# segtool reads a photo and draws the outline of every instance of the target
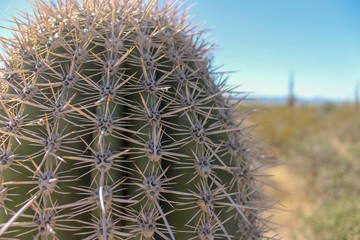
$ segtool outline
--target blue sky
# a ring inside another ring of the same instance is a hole
[[[210,38],[217,40],[218,46],[215,52],[215,65],[224,65],[222,70],[235,72],[230,75],[229,84],[234,85],[240,85],[239,90],[252,92],[257,96],[272,96],[287,95],[289,72],[292,68],[295,73],[295,92],[297,96],[310,98],[317,97],[352,100],[354,96],[354,86],[360,78],[360,1],[356,0],[225,0],[221,1],[209,0],[188,0],[186,6],[196,3],[190,11],[190,15],[195,15],[193,23],[205,22],[202,28],[212,28]],[[1,18],[9,18],[9,13],[14,13],[13,9],[7,9],[10,5],[24,10],[30,5],[24,0],[0,0],[2,5],[0,12]],[[0,25],[5,25],[5,21],[0,20]],[[0,34],[4,36],[4,31],[0,29]]]

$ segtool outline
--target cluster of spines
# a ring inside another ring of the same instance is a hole
[[[24,13],[25,21],[13,19],[17,27],[14,39],[2,39],[2,46],[8,56],[2,58],[5,68],[1,79],[8,91],[1,93],[1,130],[2,136],[0,170],[1,175],[0,204],[4,209],[0,235],[18,238],[31,234],[36,239],[60,239],[70,236],[79,236],[85,239],[202,239],[261,239],[269,228],[267,219],[260,214],[271,205],[272,200],[262,193],[259,173],[264,166],[255,138],[251,137],[243,123],[246,113],[236,113],[240,101],[232,91],[224,86],[225,81],[211,67],[211,51],[214,46],[201,39],[204,31],[197,31],[187,20],[186,12],[180,10],[183,6],[173,2],[164,4],[162,9],[157,1],[109,0],[103,1],[89,0],[79,4],[74,0],[68,0],[48,5],[41,0],[37,0],[33,19]],[[27,198],[19,198],[20,191],[28,191]]]

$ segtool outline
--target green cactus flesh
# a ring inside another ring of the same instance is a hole
[[[1,93],[0,203],[1,239],[198,239],[202,240],[221,239],[261,239],[269,229],[269,219],[261,214],[274,203],[261,190],[263,183],[259,174],[267,164],[256,138],[251,135],[245,119],[252,110],[237,110],[243,96],[226,87],[223,75],[211,67],[213,44],[204,41],[204,32],[191,25],[183,5],[172,2],[159,3],[130,0],[87,0],[80,4],[74,0],[66,0],[48,4],[38,0],[33,4],[34,16],[23,13],[24,18],[14,18],[14,39],[1,38],[5,54],[1,56],[3,64],[1,83],[4,89]]]

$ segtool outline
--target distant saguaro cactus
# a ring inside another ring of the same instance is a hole
[[[289,91],[288,96],[287,103],[289,107],[293,107],[295,103],[294,85],[295,81],[295,74],[293,70],[292,69],[289,73]]]
[[[248,112],[237,110],[242,98],[225,86],[222,74],[216,73],[211,64],[213,44],[205,41],[203,37],[204,32],[191,25],[182,4],[167,1],[162,5],[156,1],[124,0],[85,0],[81,3],[75,0],[62,0],[48,4],[41,0],[32,5],[34,16],[23,13],[23,18],[11,20],[15,25],[13,39],[1,38],[5,54],[1,58],[5,67],[0,78],[6,89],[1,93],[0,204],[3,209],[0,214],[1,223],[0,235],[2,239],[99,239],[103,240],[124,239],[261,239],[269,228],[269,219],[261,214],[274,203],[261,190],[263,183],[260,173],[266,166],[266,160],[258,142],[249,132],[249,124],[243,124]]]

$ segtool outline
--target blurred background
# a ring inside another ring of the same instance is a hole
[[[282,162],[281,166],[269,170],[271,184],[282,190],[270,189],[268,193],[282,204],[277,206],[280,210],[271,212],[278,224],[269,236],[277,235],[283,239],[360,239],[360,102],[360,0],[228,0],[224,1],[206,0],[188,0],[184,6],[191,7],[189,15],[194,15],[193,23],[204,23],[198,29],[210,29],[208,39],[218,42],[214,57],[214,66],[222,66],[219,70],[229,72],[228,85],[237,86],[236,90],[250,92],[249,98],[255,98],[259,100],[245,101],[246,107],[254,107],[258,113],[248,120],[253,123],[261,123],[254,132],[272,152],[272,157]],[[10,6],[23,10],[31,11],[30,4],[23,0],[0,0],[1,4],[0,16],[8,20],[16,11]],[[12,36],[7,29],[0,29],[0,35],[4,37]],[[0,19],[0,27],[9,27],[9,23]]]

